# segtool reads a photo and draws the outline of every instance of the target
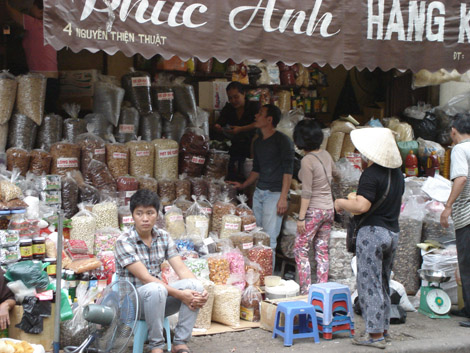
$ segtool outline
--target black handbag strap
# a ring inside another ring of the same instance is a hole
[[[385,192],[382,196],[369,210],[369,211],[362,216],[357,224],[356,229],[360,229],[359,228],[364,221],[384,202],[389,193],[390,188],[391,184],[391,169],[388,169],[388,182],[387,187]]]

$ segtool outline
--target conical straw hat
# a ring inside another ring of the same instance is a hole
[[[399,168],[402,164],[402,159],[394,137],[391,130],[387,128],[364,128],[362,129],[358,129],[351,131],[350,136],[353,143],[357,150],[370,160],[377,164],[387,168]]]

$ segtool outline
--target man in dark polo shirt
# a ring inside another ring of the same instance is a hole
[[[256,219],[257,225],[263,228],[270,236],[270,245],[273,250],[273,267],[274,269],[275,252],[277,241],[281,226],[283,216],[287,209],[287,199],[292,179],[294,159],[294,149],[292,141],[284,134],[275,129],[281,118],[281,112],[278,107],[268,104],[263,106],[255,117],[255,127],[260,130],[260,136],[254,141],[254,154],[253,169],[248,178],[244,183],[233,183],[238,189],[243,189],[256,182],[257,184],[253,199],[253,209]]]

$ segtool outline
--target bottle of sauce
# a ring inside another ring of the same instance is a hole
[[[440,162],[439,157],[436,152],[437,151],[432,151],[430,156],[427,159],[425,171],[425,175],[429,177],[434,177],[435,175],[439,175],[439,170]]]
[[[413,150],[410,150],[405,160],[405,173],[406,177],[413,177],[413,176],[417,177],[418,175],[418,161],[417,157],[413,152]]]
[[[71,270],[67,270],[65,276],[66,276],[66,280],[68,284],[69,290],[69,294],[71,298],[72,303],[76,297],[76,292],[77,282],[76,277],[74,271]]]
[[[33,255],[32,240],[28,239],[21,239],[19,248],[20,248],[21,261],[30,260],[34,259],[33,258]]]
[[[33,259],[38,260],[44,260],[46,251],[45,242],[45,238],[43,237],[37,237],[32,240],[32,245]]]

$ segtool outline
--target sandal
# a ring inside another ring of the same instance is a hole
[[[175,352],[171,352],[174,353],[193,353],[188,349],[190,348],[181,348],[179,349]]]
[[[373,347],[381,349],[385,349],[386,347],[386,342],[384,338],[382,337],[383,338],[375,339],[370,338],[366,340],[352,338],[352,344],[357,345]]]

